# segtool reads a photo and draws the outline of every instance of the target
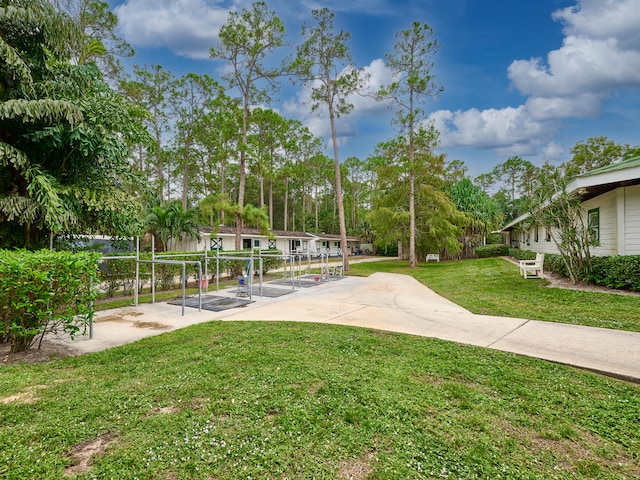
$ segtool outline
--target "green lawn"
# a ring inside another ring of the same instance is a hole
[[[59,360],[47,364],[0,366],[0,479],[257,479],[498,479],[621,479],[640,478],[640,386],[535,359],[432,339],[340,326],[277,322],[211,322],[150,338],[104,352]],[[402,261],[352,265],[354,274],[366,275],[378,270],[410,274],[471,311],[638,330],[638,298],[540,288],[543,282],[520,279],[514,266],[499,258],[468,261],[433,263],[409,270]]]
[[[544,361],[431,339],[340,326],[265,322],[210,322],[102,352],[43,364],[0,367],[0,479],[59,479],[75,471],[73,478],[156,479],[329,479],[512,478],[541,479],[557,478],[640,479],[640,436],[639,421],[640,387]],[[74,455],[93,449],[98,452],[91,460],[66,471],[76,462]]]
[[[355,264],[351,266],[351,275],[368,275],[377,271],[383,271],[410,275],[444,297],[476,314],[503,316],[574,324],[640,332],[640,296],[626,296],[609,293],[598,293],[545,287],[547,281],[536,279],[525,280],[520,274],[517,266],[501,258],[480,259],[422,264],[416,269],[407,268],[407,262],[389,261]]]

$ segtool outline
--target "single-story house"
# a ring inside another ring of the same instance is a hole
[[[244,228],[241,233],[243,249],[278,250],[284,253],[296,253],[327,254],[331,256],[338,256],[342,254],[342,249],[340,235],[324,234],[304,232],[295,232],[275,230],[271,231],[273,237],[271,238],[261,233],[258,229]],[[220,226],[217,230],[207,225],[200,228],[200,240],[185,238],[171,246],[172,250],[181,251],[196,251],[211,250],[228,251],[235,250],[235,227]],[[353,236],[347,236],[347,247],[350,256],[360,249],[360,242],[358,238]]]
[[[608,166],[595,169],[574,179],[567,187],[567,191],[578,196],[582,204],[585,224],[589,227],[595,241],[591,248],[591,253],[596,256],[635,255],[640,254],[640,157],[635,157]],[[559,253],[549,233],[541,226],[531,224],[530,214],[525,214],[515,219],[502,229],[505,244],[525,250],[530,250],[542,253]]]

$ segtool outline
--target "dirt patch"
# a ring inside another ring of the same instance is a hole
[[[70,455],[73,462],[73,465],[65,469],[65,475],[70,476],[87,472],[91,469],[93,458],[97,455],[103,454],[106,450],[115,440],[115,435],[109,434],[105,434],[95,439],[83,442],[74,446],[71,451]]]
[[[95,323],[103,323],[107,322],[118,323],[129,323],[132,327],[137,328],[157,330],[163,330],[170,329],[170,326],[158,322],[144,321],[138,321],[130,317],[138,317],[145,314],[142,312],[131,310],[125,310],[114,314],[102,315],[98,315],[94,318]]]
[[[170,326],[156,322],[133,322],[133,326],[137,328],[145,328],[155,330],[163,330],[171,328]]]
[[[26,404],[31,404],[37,402],[39,399],[36,394],[39,389],[43,389],[48,387],[45,385],[38,385],[29,387],[24,391],[6,397],[0,398],[0,403],[3,404],[15,403]]]
[[[374,456],[373,452],[369,452],[362,458],[356,459],[342,460],[339,465],[338,478],[350,480],[358,480],[366,478],[373,470],[370,464]]]
[[[124,322],[132,322],[133,320],[124,317],[136,317],[144,315],[144,313],[139,311],[133,310],[123,310],[116,314],[101,315],[99,314],[94,317],[94,323],[113,322],[121,323]]]
[[[177,413],[181,410],[177,407],[171,406],[166,406],[164,407],[155,407],[150,410],[149,415],[149,416],[165,414],[172,414]]]
[[[43,340],[40,349],[36,345],[26,352],[10,353],[10,345],[7,343],[0,344],[0,368],[4,365],[41,363],[76,355],[80,353],[71,346],[59,344],[52,341]]]

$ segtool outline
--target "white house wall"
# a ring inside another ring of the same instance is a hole
[[[640,254],[640,186],[624,187],[624,205],[625,239],[626,255],[636,255]]]
[[[586,225],[588,210],[599,208],[600,234],[600,245],[591,247],[592,254],[596,256],[618,255],[618,229],[624,229],[626,233],[626,254],[640,254],[640,186],[636,187],[627,187],[625,193],[625,223],[624,227],[619,227],[618,204],[619,192],[615,190],[586,201],[582,205],[584,212],[584,220]],[[545,228],[539,227],[538,241],[535,240],[536,227],[531,227],[528,232],[521,231],[512,233],[520,243],[520,250],[529,250],[541,253],[557,254],[559,252],[553,240],[547,241]]]
[[[600,246],[591,246],[591,253],[595,256],[601,256],[616,255],[618,252],[618,226],[617,203],[617,194],[615,190],[581,203],[585,214],[584,220],[586,225],[586,215],[589,210],[599,208],[599,214],[600,240]]]

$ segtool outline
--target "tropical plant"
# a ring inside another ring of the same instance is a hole
[[[56,233],[75,234],[99,233],[130,236],[139,231],[140,193],[133,189],[141,183],[132,173],[128,160],[128,145],[146,137],[146,132],[138,122],[139,110],[108,87],[94,64],[76,65],[70,63],[67,42],[78,30],[69,17],[55,10],[48,1],[35,0],[30,2],[15,1],[0,9],[0,47],[3,51],[0,69],[0,166],[0,244],[6,247],[19,246],[31,247],[44,244],[47,238]]]
[[[444,159],[442,155],[436,156],[431,153],[429,136],[420,135],[416,137],[416,156],[413,174],[418,187],[415,191],[415,226],[416,252],[423,253],[441,252],[445,256],[450,257],[461,250],[462,227],[468,222],[468,216],[457,210],[456,206],[442,188],[442,177],[444,170]],[[399,257],[408,258],[403,248],[410,241],[411,219],[409,207],[410,178],[406,167],[408,146],[405,137],[398,137],[380,144],[376,148],[376,155],[369,159],[368,168],[374,175],[374,182],[372,186],[372,207],[366,218],[375,233],[375,243],[378,248],[389,250],[397,243]]]
[[[536,228],[541,227],[545,228],[559,252],[566,266],[567,272],[574,284],[591,274],[591,255],[590,250],[591,242],[589,228],[585,221],[585,215],[581,203],[581,199],[574,193],[568,190],[568,181],[558,168],[555,172],[539,176],[537,186],[528,200],[528,210],[531,216],[531,225],[525,224],[525,228],[532,225]]]
[[[111,10],[108,2],[100,0],[56,0],[62,10],[71,16],[78,29],[78,34],[73,37],[70,46],[72,60],[74,64],[96,63],[105,76],[111,80],[116,80],[122,75],[123,69],[119,57],[131,57],[135,54],[133,48],[125,41],[116,34],[118,23],[118,17]]]
[[[173,201],[166,204],[152,206],[149,210],[146,217],[146,231],[158,240],[155,245],[157,251],[162,252],[168,248],[170,240],[180,241],[186,236],[200,239],[200,234],[197,210],[193,209],[187,210],[183,209],[180,201]]]
[[[498,204],[477,186],[473,185],[470,179],[464,178],[446,190],[459,211],[466,213],[468,217],[468,221],[464,229],[464,236],[462,239],[462,258],[469,258],[474,256],[475,247],[484,244],[487,233],[499,226],[502,219],[502,214]]]

